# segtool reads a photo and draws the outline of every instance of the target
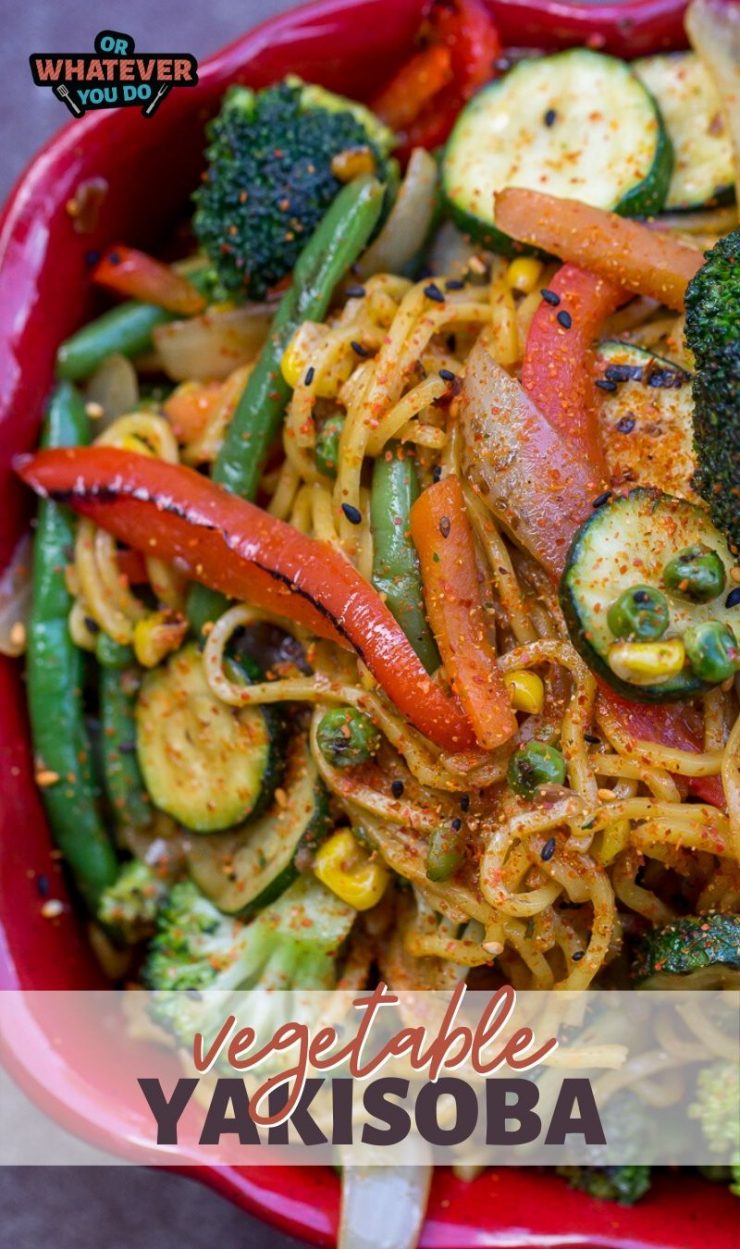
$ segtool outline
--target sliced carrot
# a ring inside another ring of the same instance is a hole
[[[202,311],[206,304],[205,299],[190,281],[171,267],[141,251],[121,244],[108,249],[91,274],[95,282],[126,298],[138,299],[183,316],[194,315]]]
[[[178,440],[186,443],[191,441],[202,434],[222,396],[223,386],[222,382],[206,382],[188,381],[178,385],[162,406]]]
[[[652,298],[677,311],[683,311],[686,287],[703,262],[702,252],[670,236],[650,229],[644,225],[571,199],[561,199],[539,192],[517,188],[508,188],[495,195],[495,220],[498,227],[515,238],[554,254],[574,265],[600,275],[623,288]]]
[[[486,749],[494,749],[515,734],[517,723],[509,695],[500,676],[485,621],[472,533],[465,509],[464,498],[458,478],[450,476],[424,490],[411,509],[411,534],[419,556],[427,615],[454,692],[468,716],[479,744]]]

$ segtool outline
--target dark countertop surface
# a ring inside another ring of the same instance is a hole
[[[35,1249],[46,1244],[62,1249],[207,1249],[298,1249],[299,1242],[277,1233],[191,1180],[157,1171],[123,1168],[69,1168],[0,1168],[0,1249]],[[290,7],[292,0],[209,0],[205,6],[173,0],[107,0],[101,5],[78,0],[34,0],[5,9],[5,32],[0,51],[0,70],[4,91],[4,106],[0,113],[0,198],[4,197],[34,151],[69,118],[64,106],[48,91],[33,87],[27,61],[32,52],[91,51],[94,37],[102,27],[130,33],[141,50],[186,50],[201,60],[271,14]]]

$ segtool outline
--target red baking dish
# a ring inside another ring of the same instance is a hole
[[[423,9],[423,0],[322,0],[267,22],[203,64],[198,88],[174,91],[153,118],[144,120],[136,110],[97,112],[69,125],[40,152],[17,184],[0,221],[0,485],[4,502],[0,524],[0,567],[4,566],[29,518],[29,503],[10,472],[12,456],[34,445],[56,347],[91,311],[88,254],[117,239],[155,248],[186,204],[201,161],[203,124],[227,84],[238,79],[260,87],[289,71],[359,97],[372,91],[406,55]],[[550,1174],[499,1168],[466,1185],[444,1171],[436,1179],[422,1243],[427,1249],[584,1245],[628,1249],[693,1249],[706,1244],[709,1226],[713,1249],[729,1249],[735,1242],[737,1208],[728,1193],[690,1178],[661,1177],[645,1202],[630,1210],[584,1197]],[[4,659],[0,665],[0,989],[76,989],[101,987],[101,979],[74,914],[68,907],[57,920],[43,919],[37,878],[48,876],[54,897],[66,897],[33,780],[20,666]],[[560,0],[493,0],[504,44],[549,48],[585,42],[626,56],[683,46],[682,0],[626,0],[622,4],[570,3]],[[188,1171],[240,1205],[317,1244],[332,1244],[336,1233],[340,1187],[334,1174],[320,1168],[196,1168]],[[3,1061],[23,1086],[60,1122],[98,1145],[136,1160],[139,1132],[90,1087],[88,1073],[59,1058],[58,1078],[52,1091],[34,1079],[34,1057],[50,1038],[30,1012],[0,1042]],[[77,188],[89,178],[104,178],[108,188],[92,233],[77,234],[65,206]]]

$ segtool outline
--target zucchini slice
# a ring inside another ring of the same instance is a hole
[[[222,912],[247,916],[273,902],[298,876],[296,860],[299,851],[312,849],[325,837],[329,827],[329,807],[328,794],[319,776],[305,736],[299,734],[290,744],[284,781],[285,802],[273,807],[247,828],[206,838],[184,838],[184,848],[189,872],[198,887]]]
[[[600,432],[612,485],[616,487],[627,485],[652,486],[666,493],[697,501],[691,483],[696,464],[693,448],[693,406],[689,374],[671,362],[648,351],[620,341],[608,340],[597,345],[596,379],[603,386],[615,389],[601,389]]]
[[[651,932],[641,943],[632,970],[632,979],[643,989],[699,989],[739,987],[740,983],[740,917],[730,914],[713,914],[683,917]]]
[[[571,640],[589,667],[625,697],[642,702],[659,702],[690,698],[711,687],[694,674],[688,663],[675,675],[645,683],[621,677],[610,667],[610,650],[617,640],[607,621],[608,609],[626,592],[642,586],[654,587],[666,596],[670,619],[661,642],[683,637],[689,627],[711,620],[738,630],[740,614],[737,607],[726,607],[726,589],[709,603],[687,602],[665,588],[662,570],[684,549],[698,545],[715,552],[724,565],[727,584],[732,585],[728,574],[734,563],[725,538],[717,531],[706,511],[686,501],[643,487],[603,504],[577,531],[569,553],[559,593]]]
[[[668,210],[683,210],[731,202],[733,198],[734,173],[732,147],[724,120],[721,102],[714,84],[701,59],[693,51],[644,57],[632,63],[632,70],[656,100],[674,149],[674,168],[664,208]]]
[[[272,707],[231,708],[214,697],[206,681],[201,651],[193,642],[172,656],[166,664],[149,672],[143,680],[136,708],[138,762],[152,802],[188,829],[206,834],[223,830],[257,815],[270,802],[281,773],[280,722]]]
[[[516,249],[511,239],[494,225],[494,193],[508,187],[521,187],[583,202],[627,215],[648,215],[661,210],[667,193],[673,165],[672,147],[653,97],[622,60],[581,48],[520,62],[505,75],[480,91],[461,112],[446,146],[442,162],[442,188],[455,223],[485,245],[509,255]]]

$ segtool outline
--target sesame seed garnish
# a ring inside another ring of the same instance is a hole
[[[36,878],[36,888],[38,893],[41,898],[47,898],[50,892],[50,882],[48,876],[45,874],[39,874]]]
[[[64,912],[64,905],[62,901],[58,899],[50,899],[45,902],[41,908],[41,915],[45,918],[49,919],[58,917]]]
[[[617,383],[605,378],[600,378],[595,380],[595,385],[602,390],[608,392],[615,392],[617,389]]]
[[[462,821],[459,817],[455,817],[451,822],[451,826],[454,832],[460,831],[462,827]]]
[[[362,520],[362,515],[359,509],[348,503],[342,503],[342,510],[348,521],[354,525],[359,525]]]
[[[449,517],[444,516],[440,519],[439,526],[439,531],[442,537],[446,539],[449,535],[451,528],[451,523]]]
[[[460,795],[459,803],[460,801],[460,807],[463,812],[468,812],[470,805],[470,796],[467,792]]]
[[[370,356],[370,351],[357,341],[352,340],[350,344],[351,348],[356,354],[362,358],[366,358]]]
[[[628,434],[634,430],[636,422],[634,417],[628,416],[623,416],[617,423],[616,428],[619,433]]]
[[[542,848],[540,856],[542,861],[546,862],[553,858],[555,852],[556,842],[554,838],[551,838],[547,840]]]
[[[99,402],[93,401],[89,401],[85,403],[85,411],[88,417],[93,420],[100,419],[104,414],[104,408]]]
[[[612,496],[612,492],[608,490],[598,495],[592,502],[592,508],[597,509],[604,505]]]
[[[449,382],[453,382],[457,379],[457,375],[452,371],[446,368],[441,368],[439,371],[439,375],[442,380]]]
[[[442,304],[445,300],[444,294],[435,283],[429,283],[424,288],[424,293],[429,299]]]
[[[347,287],[346,292],[347,297],[354,298],[360,298],[365,297],[366,291],[364,286],[355,284]]]
[[[740,605],[740,585],[731,590],[727,596],[725,603],[725,608],[732,608]]]
[[[575,951],[572,956],[572,962],[578,962],[582,960],[584,956],[585,952],[583,951]]]
[[[598,736],[591,733],[584,733],[583,735],[586,742],[593,745],[599,745],[601,740]]]
[[[553,108],[549,108],[545,113],[543,119],[545,126],[549,128],[554,124],[557,118],[557,111]]]
[[[315,370],[314,366],[309,366],[306,372],[304,379],[304,385],[310,386],[314,379],[315,374]]]
[[[36,782],[38,786],[42,788],[49,787],[57,783],[60,779],[60,774],[54,771],[47,769],[42,769],[36,773]]]
[[[459,290],[464,288],[465,284],[464,280],[460,279],[453,279],[455,278],[446,280],[445,287],[448,290]]]
[[[565,310],[561,310],[557,315],[556,319],[563,328],[568,329],[572,327],[572,317],[570,313]]]
[[[561,301],[560,296],[555,292],[547,288],[542,288],[540,293],[545,302],[552,306],[558,306]]]
[[[394,798],[399,799],[401,798],[404,792],[404,783],[399,779],[394,779],[391,784],[391,792]]]
[[[434,465],[432,472],[432,479],[435,484],[441,480],[442,474],[442,465]]]

